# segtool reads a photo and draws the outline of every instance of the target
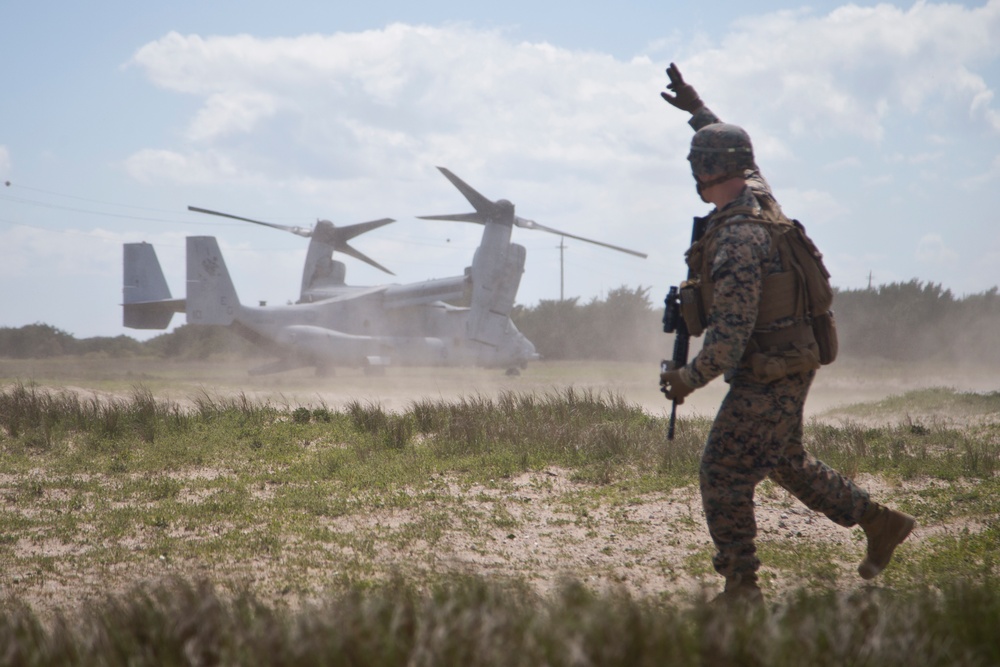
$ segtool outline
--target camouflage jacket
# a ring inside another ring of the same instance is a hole
[[[727,224],[714,234],[714,254],[711,260],[711,274],[714,285],[712,308],[708,314],[708,324],[702,349],[682,371],[683,379],[694,387],[702,387],[721,374],[729,381],[736,375],[756,322],[764,277],[781,270],[780,261],[771,255],[771,236],[763,225],[750,221],[745,212],[748,207],[760,211],[762,202],[778,207],[766,179],[756,170],[746,170],[747,186],[735,200],[710,214],[706,235],[721,224],[748,218],[747,224]],[[722,121],[705,106],[688,121],[695,130]],[[736,213],[726,213],[738,209],[743,211]]]

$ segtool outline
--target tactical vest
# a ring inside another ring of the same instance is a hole
[[[718,223],[688,250],[689,280],[681,285],[680,294],[682,315],[691,335],[698,336],[705,330],[712,306],[714,286],[711,275],[712,262],[716,252],[716,235],[720,229],[737,224],[760,224],[770,235],[770,259],[777,259],[782,271],[764,276],[753,334],[741,360],[741,367],[760,381],[769,382],[792,374],[806,372],[833,361],[837,354],[836,328],[832,310],[833,290],[821,254],[806,233],[802,224],[783,215],[779,209],[765,206],[760,209],[745,207],[729,210],[726,214],[741,217]]]

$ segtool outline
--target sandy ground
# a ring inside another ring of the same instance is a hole
[[[375,571],[384,574],[404,568],[418,575],[455,571],[506,576],[527,576],[545,591],[567,575],[599,585],[623,585],[640,594],[713,592],[721,585],[708,564],[711,547],[696,487],[642,495],[625,507],[593,504],[585,509],[566,503],[566,496],[587,491],[567,470],[551,469],[521,475],[498,488],[460,488],[446,478],[434,481],[443,495],[486,517],[501,510],[510,520],[507,528],[488,521],[474,531],[453,518],[435,540],[411,539],[402,551],[383,548],[378,536],[417,524],[421,517],[400,510],[317,520],[336,532],[371,535],[369,554]],[[470,396],[492,396],[502,392],[558,392],[568,388],[618,394],[658,415],[668,415],[669,406],[657,389],[657,367],[637,364],[536,364],[514,378],[497,371],[454,369],[429,374],[425,369],[389,369],[384,376],[371,377],[349,369],[321,379],[305,371],[261,378],[248,378],[245,365],[165,365],[153,367],[123,363],[107,366],[95,361],[63,373],[61,386],[51,365],[29,362],[1,362],[0,379],[67,387],[107,397],[128,395],[132,386],[148,386],[155,396],[185,403],[200,395],[229,396],[243,392],[250,398],[279,404],[340,407],[352,401],[377,403],[388,409],[403,410],[420,399],[451,401]],[[51,545],[57,573],[35,582],[29,573],[4,572],[4,592],[22,597],[43,608],[62,606],[101,592],[113,580],[117,586],[167,574],[202,575],[250,580],[255,588],[267,591],[269,582],[292,563],[261,557],[257,562],[240,564],[176,563],[167,558],[119,571],[112,565],[102,574],[72,571],[58,562],[67,545]],[[840,406],[880,400],[912,389],[944,386],[966,391],[996,391],[998,382],[991,375],[961,369],[903,368],[845,362],[821,371],[807,405],[807,417],[837,420]],[[831,566],[831,576],[845,589],[864,584],[853,571],[864,550],[862,531],[841,528],[808,510],[778,487],[764,486],[759,494],[757,511],[761,546],[805,542],[849,555]],[[718,381],[694,394],[682,408],[682,414],[712,416],[724,394],[725,383]],[[860,478],[877,499],[891,502],[892,494],[934,484],[928,481],[909,482],[906,488],[889,489],[877,478]],[[958,527],[920,526],[909,541],[915,544]],[[769,594],[803,583],[771,575],[764,564]],[[329,554],[332,570],[340,560],[360,557],[344,547]],[[16,548],[23,557],[40,545],[20,542]],[[705,574],[691,575],[691,562],[698,563]],[[0,479],[0,492],[18,482]],[[145,548],[140,533],[134,548]]]
[[[201,578],[252,590],[265,601],[296,605],[323,595],[342,573],[356,577],[360,570],[366,578],[386,580],[397,573],[414,582],[455,574],[527,580],[541,594],[551,593],[565,579],[580,580],[597,591],[623,587],[635,596],[666,596],[680,601],[717,595],[723,583],[710,567],[712,549],[696,487],[637,495],[624,505],[582,500],[593,487],[572,480],[570,471],[552,468],[516,476],[499,488],[488,486],[461,487],[445,477],[438,480],[439,505],[409,510],[380,510],[334,518],[317,517],[315,528],[355,537],[354,546],[329,545],[323,569],[305,570],[290,543],[278,555],[264,554],[240,562],[176,559],[169,554],[156,555],[156,531],[141,528],[125,541],[127,548],[142,556],[93,568],[74,567],[72,557],[85,555],[87,544],[20,539],[14,547],[15,555],[33,561],[41,555],[50,560],[44,572],[34,566],[7,569],[0,578],[0,598],[24,600],[41,614],[75,609],[96,599],[170,577]],[[855,590],[884,585],[882,581],[864,582],[855,571],[865,552],[862,530],[842,528],[809,510],[777,486],[764,485],[757,495],[758,548],[762,557],[761,582],[768,597],[777,600],[783,593],[803,586]],[[787,570],[768,566],[768,550],[793,551],[823,573],[821,580],[804,579]],[[918,480],[890,489],[879,479],[862,475],[856,481],[888,504],[898,492],[912,492],[940,483]],[[969,524],[918,526],[903,549],[909,549],[943,533],[957,534]],[[423,525],[429,512],[441,515],[442,530],[402,542],[396,537]],[[288,591],[289,578],[309,582],[310,590]],[[500,511],[505,519],[502,525],[488,519]],[[210,530],[227,531],[224,518]]]

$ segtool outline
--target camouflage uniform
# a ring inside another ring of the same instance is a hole
[[[795,374],[767,383],[759,382],[741,361],[754,330],[764,277],[782,270],[778,256],[770,257],[771,236],[762,224],[751,221],[745,211],[749,208],[759,211],[762,205],[777,207],[769,185],[756,169],[745,171],[747,186],[737,199],[711,214],[706,233],[714,232],[714,255],[710,258],[714,300],[709,314],[703,349],[680,373],[689,385],[698,389],[722,373],[731,386],[718,412],[704,449],[700,470],[700,486],[708,527],[718,552],[712,560],[717,571],[724,576],[757,572],[759,565],[755,544],[754,490],[757,484],[768,477],[810,507],[846,528],[857,524],[870,504],[869,493],[803,450],[803,405],[816,371]],[[721,121],[704,106],[689,121],[695,130]],[[790,325],[791,321],[777,321],[771,329]],[[731,224],[742,218],[748,218],[746,224]]]

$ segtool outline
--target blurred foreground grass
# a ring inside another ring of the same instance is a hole
[[[371,665],[386,666],[643,665],[837,666],[854,665],[954,667],[996,665],[1000,659],[995,633],[1000,624],[1000,596],[995,582],[957,580],[944,587],[897,594],[870,592],[850,594],[800,592],[764,609],[735,611],[718,608],[703,600],[681,605],[635,597],[619,589],[597,594],[570,580],[551,596],[539,597],[531,589],[473,578],[457,578],[426,590],[398,580],[371,588],[352,588],[297,609],[267,605],[249,591],[223,595],[208,582],[167,581],[108,597],[80,611],[44,622],[28,608],[15,605],[0,610],[0,662],[21,665]]]

